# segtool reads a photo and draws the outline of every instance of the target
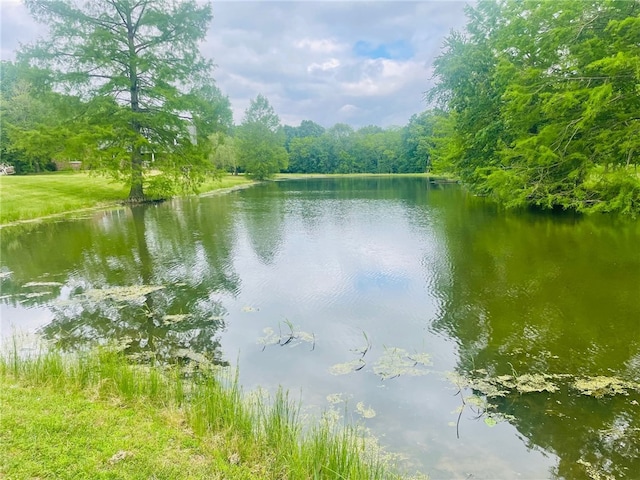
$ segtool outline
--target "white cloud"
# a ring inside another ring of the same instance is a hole
[[[424,109],[423,93],[430,88],[431,66],[450,30],[462,28],[465,22],[462,2],[420,1],[351,1],[321,2],[224,1],[213,3],[214,18],[202,48],[203,53],[217,64],[214,76],[219,87],[231,100],[235,121],[239,123],[250,100],[260,93],[267,97],[284,122],[297,125],[301,119],[310,119],[327,127],[346,120],[355,127],[371,124],[384,126],[406,123],[411,115]],[[18,44],[30,42],[47,30],[30,20],[23,4],[0,0],[2,11],[0,30],[2,37],[2,59],[12,59]],[[402,42],[413,56],[405,60],[373,59],[356,55],[354,47],[358,41],[377,46]],[[341,110],[346,105],[353,105],[356,110]]]
[[[294,44],[297,48],[310,50],[311,52],[322,53],[331,53],[346,49],[346,46],[338,43],[330,39],[310,39],[306,38],[301,40],[294,42]]]
[[[313,63],[308,66],[307,71],[312,74],[314,71],[327,71],[335,69],[341,65],[340,60],[332,58],[322,63]]]
[[[339,112],[347,115],[351,115],[361,110],[353,104],[345,104],[338,110]]]
[[[363,72],[360,78],[356,81],[343,83],[341,87],[343,92],[348,95],[359,96],[384,96],[396,93],[408,84],[418,78],[424,78],[426,83],[426,77],[427,69],[420,63],[413,61],[398,61],[386,59],[380,59],[370,60],[363,61]]]

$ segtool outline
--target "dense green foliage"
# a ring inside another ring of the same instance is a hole
[[[440,83],[429,93],[446,108],[448,115],[440,117],[436,127],[434,161],[436,168],[452,170],[477,192],[494,196],[508,206],[533,205],[544,208],[568,208],[580,211],[619,211],[633,214],[640,211],[640,182],[637,169],[640,149],[640,3],[633,1],[600,0],[587,2],[509,1],[486,0],[467,10],[469,19],[465,33],[453,33],[447,39],[444,51],[435,63],[435,75]]]
[[[47,126],[60,125],[60,115],[65,104],[70,107],[73,103],[73,99],[53,92],[45,74],[34,69],[2,60],[0,68],[2,80],[0,87],[0,112],[2,123],[0,130],[0,154],[3,162],[14,166],[17,174],[34,173],[56,169],[52,160],[60,148],[60,142],[41,136],[34,136],[33,132]],[[59,129],[60,137],[64,137],[64,133]]]
[[[239,163],[248,174],[255,179],[262,180],[268,178],[286,168],[288,161],[288,156],[284,146],[284,133],[277,115],[265,96],[259,95],[249,103],[242,125],[237,129],[238,159]]]
[[[288,149],[290,157],[289,173],[420,173],[428,170],[429,153],[425,147],[429,140],[426,135],[429,130],[429,116],[425,114],[413,116],[407,126],[403,128],[394,127],[386,129],[374,126],[367,126],[355,131],[347,124],[337,124],[326,130],[310,121],[303,121],[299,127],[286,127]]]
[[[74,102],[65,102],[69,115],[57,115],[66,121],[19,125],[23,149],[36,158],[38,152],[29,151],[28,144],[57,144],[59,152],[45,152],[63,158],[82,160],[85,167],[105,169],[117,178],[128,181],[130,188],[129,199],[136,201],[146,199],[146,190],[154,196],[170,196],[179,186],[188,191],[196,187],[210,170],[208,135],[231,124],[229,100],[221,94],[210,77],[211,62],[201,58],[197,44],[203,39],[212,16],[210,6],[199,6],[195,1],[105,0],[87,3],[70,0],[27,0],[26,5],[35,19],[48,27],[49,38],[22,52],[21,57],[31,64],[51,72],[50,79],[56,88],[74,94]],[[146,175],[152,169],[155,175]]]
[[[193,2],[106,0],[80,5],[77,1],[27,0],[32,16],[49,27],[50,39],[21,53],[28,64],[18,66],[3,61],[2,106],[3,127],[0,137],[2,158],[16,167],[18,174],[53,169],[53,161],[82,160],[84,167],[105,170],[130,184],[129,199],[136,200],[194,190],[210,174],[219,169],[263,179],[278,173],[406,173],[431,171],[456,175],[476,193],[493,197],[508,207],[534,206],[546,209],[561,208],[587,212],[614,211],[635,215],[640,211],[640,2],[621,0],[596,0],[585,2],[483,0],[467,9],[468,21],[465,31],[450,34],[435,64],[436,85],[427,96],[440,107],[413,116],[405,127],[366,126],[357,130],[340,123],[327,128],[307,119],[296,127],[283,125],[266,98],[260,95],[250,105],[242,124],[233,131],[230,105],[209,76],[211,64],[200,56],[197,48],[211,18],[211,8]]]

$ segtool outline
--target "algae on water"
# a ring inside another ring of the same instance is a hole
[[[583,377],[575,379],[571,386],[582,394],[592,396],[596,398],[601,398],[605,396],[628,395],[630,390],[634,390],[640,393],[640,383],[626,381],[616,377],[597,376],[595,377]]]
[[[630,391],[640,392],[640,383],[625,380],[611,376],[584,376],[578,377],[568,374],[539,374],[507,375],[492,376],[484,369],[472,370],[469,375],[449,372],[447,377],[460,388],[469,388],[480,392],[488,397],[497,397],[504,396],[514,393],[523,394],[547,392],[552,393],[559,391],[562,385],[568,384],[568,386],[584,395],[600,398],[605,396],[628,395]]]
[[[361,358],[357,358],[348,362],[341,363],[333,365],[330,369],[330,373],[333,375],[345,375],[362,369],[366,364]]]
[[[119,302],[139,302],[144,301],[145,297],[151,293],[165,288],[164,286],[154,285],[135,285],[131,286],[122,286],[98,289],[91,289],[84,292],[84,297],[89,300],[96,302],[102,302],[108,300]]]
[[[418,376],[427,374],[429,372],[424,367],[431,364],[431,356],[425,353],[419,353],[412,354],[401,348],[392,347],[385,348],[384,352],[374,365],[373,369],[374,373],[384,380],[394,378],[401,375]]]
[[[312,344],[312,351],[315,347],[315,336],[314,334],[298,330],[295,327],[291,322],[286,321],[285,324],[288,328],[283,332],[281,324],[277,334],[270,326],[263,329],[263,336],[258,338],[257,343],[263,346],[263,351],[267,346],[276,345],[284,346],[287,345],[292,347],[304,343]]]

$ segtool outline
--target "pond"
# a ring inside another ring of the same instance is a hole
[[[335,414],[365,426],[388,451],[401,454],[403,469],[427,473],[433,478],[633,478],[640,469],[640,225],[638,221],[533,212],[505,212],[485,200],[468,195],[456,185],[436,185],[421,177],[349,177],[267,183],[231,193],[97,213],[81,218],[3,228],[0,254],[2,335],[5,339],[22,331],[33,331],[70,352],[98,341],[119,340],[130,354],[238,365],[244,390],[287,388],[309,414]]]

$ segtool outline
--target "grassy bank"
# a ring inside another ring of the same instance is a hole
[[[34,219],[89,208],[106,207],[124,201],[128,194],[128,187],[112,182],[106,178],[81,172],[59,172],[50,174],[19,176],[0,176],[0,225],[14,222]],[[243,184],[249,184],[251,180],[242,176],[229,176],[216,180],[207,181],[201,188],[202,192],[233,187]]]
[[[355,178],[378,177],[405,177],[426,178],[435,181],[457,181],[457,178],[449,175],[438,175],[430,173],[358,173],[336,174],[310,173],[281,173],[275,175],[274,179],[277,180],[303,179],[326,178]]]
[[[16,479],[37,478],[142,478],[315,479],[364,479],[395,478],[386,471],[377,451],[353,429],[335,426],[332,422],[320,420],[312,426],[303,428],[296,406],[282,392],[270,401],[259,395],[243,396],[236,381],[217,373],[202,373],[197,380],[187,379],[177,372],[131,365],[119,354],[106,350],[87,354],[70,360],[56,353],[48,353],[34,358],[6,357],[0,361],[0,391],[1,409],[0,449],[4,452],[0,460],[0,477]]]

